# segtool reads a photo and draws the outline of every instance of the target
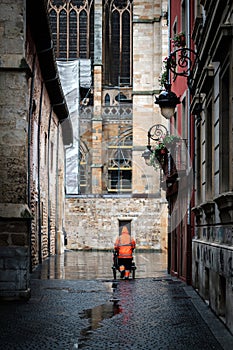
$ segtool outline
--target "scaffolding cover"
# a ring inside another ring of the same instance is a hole
[[[79,120],[80,91],[80,87],[87,88],[87,89],[91,87],[91,60],[87,59],[79,59],[71,61],[57,61],[57,64],[61,83],[68,107],[73,129],[74,141],[72,147],[66,148],[66,194],[79,194],[79,179],[80,175],[79,166]]]
[[[91,60],[89,59],[81,59],[79,60],[80,64],[79,70],[80,72],[80,87],[89,89],[90,88],[92,84],[91,69]]]

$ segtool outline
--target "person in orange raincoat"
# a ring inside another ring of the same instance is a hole
[[[121,274],[121,278],[125,277],[127,280],[129,277],[133,258],[132,254],[134,249],[136,245],[135,241],[131,236],[126,226],[123,226],[121,233],[121,235],[117,238],[115,242],[114,249],[118,254],[118,263]]]

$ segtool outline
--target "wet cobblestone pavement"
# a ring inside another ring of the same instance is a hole
[[[70,263],[71,270],[69,275],[69,263],[58,264],[55,258],[47,260],[43,266],[32,274],[31,284],[32,296],[28,302],[0,302],[0,349],[9,350],[24,350],[28,349],[53,350],[87,349],[92,350],[118,350],[197,349],[233,349],[233,338],[224,326],[214,315],[193,289],[177,279],[171,277],[162,269],[163,265],[157,256],[158,265],[154,267],[155,277],[147,276],[148,270],[144,268],[144,278],[140,277],[140,271],[134,280],[121,280],[113,281],[110,265],[101,279],[101,265],[105,266],[111,255],[107,254],[93,254],[91,264],[95,265],[99,262],[95,278],[83,268],[84,279],[75,279],[75,266],[73,258],[77,255],[69,254],[65,258],[71,258]],[[154,257],[148,254],[143,256],[142,260],[150,264]],[[76,260],[76,272],[84,263]]]

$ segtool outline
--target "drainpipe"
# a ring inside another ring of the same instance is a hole
[[[190,88],[188,88],[187,93],[187,102],[188,100],[187,107],[188,129],[188,167],[189,171],[188,182],[188,194],[189,198],[188,198],[187,219],[187,253],[186,257],[187,271],[187,277],[186,275],[187,283],[190,284],[191,282],[191,271],[192,263],[191,261],[192,257],[191,252],[192,248],[191,225],[191,201],[193,193],[193,188],[194,187],[190,188],[192,185],[192,181],[190,181],[191,167],[192,163],[190,157],[192,156],[191,153],[191,126],[192,128],[191,117],[190,109],[191,101],[191,97]],[[191,13],[190,8],[190,0],[187,0],[187,10],[188,8],[187,17],[187,45],[189,49],[191,44],[190,35],[190,17]]]
[[[27,173],[28,177],[27,196],[27,200],[28,208],[31,209],[31,158],[31,124],[33,111],[34,107],[33,102],[34,90],[35,70],[35,62],[36,56],[35,53],[33,57],[32,72],[31,82],[30,91],[29,106],[28,135],[28,166],[27,164],[28,169]],[[30,264],[30,272],[32,272],[31,247],[32,243],[31,242],[31,233],[32,235],[31,221],[29,224],[29,244]]]
[[[31,207],[31,186],[30,188],[31,182],[31,176],[30,172],[31,166],[30,167],[31,155],[31,146],[30,148],[31,142],[31,123],[34,105],[33,107],[34,86],[35,74],[35,61],[36,55],[34,54],[33,60],[32,71],[31,84],[30,91],[29,110],[28,132],[28,204],[29,210]]]
[[[190,117],[191,119],[190,106],[191,98],[190,94],[190,90],[188,87],[187,94],[187,98],[188,102],[187,107],[188,127],[188,151],[191,156],[190,150],[191,152],[191,129],[190,131],[191,124]],[[190,35],[190,0],[187,0],[188,15],[187,22],[187,46],[189,49],[191,44]],[[191,164],[190,160],[190,156],[188,159],[188,166],[190,169]],[[190,51],[189,53],[189,59],[190,57]]]
[[[51,106],[49,118],[48,131],[48,159],[47,170],[48,188],[48,228],[47,226],[48,232],[48,256],[50,256],[51,240],[51,227],[50,223],[51,213],[51,209],[50,190],[50,152],[50,138],[51,124],[53,107]]]
[[[55,203],[56,201],[55,218],[55,254],[57,254],[59,253],[58,240],[59,220],[59,180],[59,140],[59,126],[58,124],[57,131],[57,144],[56,151],[57,149],[56,156],[56,192],[55,197],[56,195]]]
[[[171,217],[170,213],[171,209],[171,201],[169,196],[168,199],[168,238],[167,236],[168,241],[168,245],[167,264],[167,271],[169,275],[171,272],[172,254],[171,235]],[[171,0],[169,0],[168,3],[168,55],[170,55],[171,51],[170,30],[171,26],[171,9],[170,11],[171,5]],[[170,123],[168,123],[168,131],[170,134]],[[170,82],[170,75],[168,78],[169,84]]]
[[[168,56],[170,55],[171,51],[171,42],[170,38],[171,24],[171,9],[170,11],[171,5],[171,1],[172,0],[168,1]],[[168,83],[171,83],[170,78],[170,74],[168,77]],[[170,123],[168,123],[168,130],[170,133]]]
[[[37,188],[38,194],[38,228],[39,246],[39,263],[42,263],[42,233],[41,210],[41,200],[40,181],[40,155],[41,157],[40,150],[40,137],[42,113],[42,107],[43,95],[44,85],[42,82],[41,88],[40,101],[39,110],[38,123],[37,142],[37,164],[38,170],[37,168],[38,174],[38,184]]]

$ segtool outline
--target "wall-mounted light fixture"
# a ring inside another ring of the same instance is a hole
[[[171,91],[171,84],[166,84],[165,86],[165,90],[162,91],[158,97],[156,97],[156,99],[155,103],[158,104],[161,110],[161,113],[166,119],[170,119],[174,114],[176,106],[180,103],[180,100],[175,93]]]
[[[160,124],[156,124],[152,126],[151,126],[149,130],[148,131],[148,140],[147,149],[142,153],[142,157],[144,158],[146,164],[149,165],[150,165],[150,159],[152,151],[151,148],[152,148],[151,141],[152,140],[156,142],[160,141],[165,137],[168,135],[168,131],[166,127],[164,125]]]
[[[167,60],[166,67],[166,81],[164,84],[165,89],[160,94],[156,99],[155,103],[158,104],[161,109],[161,113],[165,118],[170,119],[174,114],[175,108],[180,102],[179,96],[178,98],[175,93],[171,91],[170,74],[172,71],[173,75],[173,81],[175,81],[178,76],[186,77],[188,86],[190,88],[191,81],[193,76],[193,68],[199,60],[197,53],[194,50],[184,47],[177,49],[171,53]],[[193,62],[191,59],[191,54],[194,58]]]
[[[142,153],[142,157],[144,158],[146,165],[149,165],[147,166],[151,165],[150,162],[151,154],[151,150],[147,149]]]

